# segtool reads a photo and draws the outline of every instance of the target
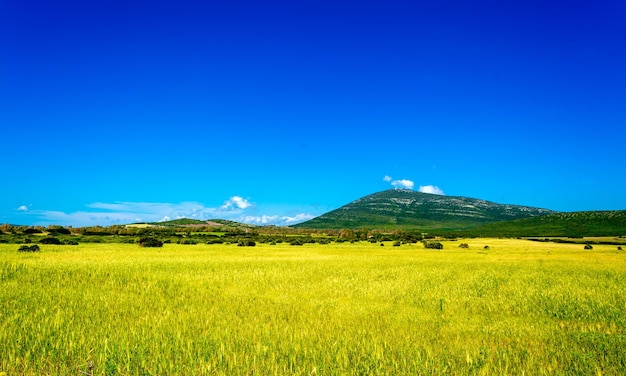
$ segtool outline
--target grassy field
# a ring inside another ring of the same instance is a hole
[[[592,251],[584,251],[582,245],[494,239],[468,239],[469,249],[459,249],[459,242],[445,241],[443,251],[425,250],[421,244],[396,246],[365,243],[292,246],[172,245],[151,249],[129,244],[95,244],[72,246],[41,245],[41,253],[18,253],[16,244],[0,244],[0,375],[115,375],[299,374],[303,375],[402,374],[620,375],[626,372],[626,253],[613,246],[595,245]]]

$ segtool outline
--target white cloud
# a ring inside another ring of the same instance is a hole
[[[240,196],[233,196],[220,206],[212,207],[207,207],[200,203],[196,202],[166,203],[150,202],[118,202],[110,203],[98,202],[87,204],[85,210],[70,212],[47,210],[28,210],[25,214],[32,218],[32,224],[50,225],[48,224],[66,225],[78,227],[91,226],[103,226],[144,222],[159,222],[182,218],[188,218],[204,220],[211,219],[227,219],[255,225],[291,225],[311,219],[316,216],[307,211],[312,209],[316,213],[320,208],[297,208],[290,206],[283,207],[271,206],[264,208],[260,208]]]
[[[302,222],[303,222],[317,216],[307,213],[300,213],[292,216],[288,215],[257,215],[259,216],[249,215],[243,216],[238,219],[239,222],[250,224],[261,225],[271,225],[286,226]]]
[[[402,180],[395,180],[390,183],[396,188],[413,189],[414,185],[414,182],[410,180],[404,179],[400,179]]]
[[[240,196],[232,196],[229,200],[225,201],[221,208],[221,209],[225,210],[238,209],[246,209],[252,206],[252,205],[248,200],[243,198]]]
[[[392,186],[396,188],[411,189],[415,188],[414,187],[414,182],[410,180],[406,179],[394,180],[391,176],[385,175],[383,179],[383,181],[391,183]]]
[[[25,205],[22,205],[15,210],[20,211],[21,211],[25,212],[29,210],[29,207]]]
[[[420,186],[418,190],[419,192],[432,194],[439,195],[445,195],[444,191],[438,187],[436,186],[431,185],[427,185],[425,186]]]

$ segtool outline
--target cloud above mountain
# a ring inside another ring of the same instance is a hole
[[[389,182],[394,188],[413,189],[415,184],[412,180],[404,179],[394,180],[391,176],[385,175],[382,181]]]
[[[445,195],[444,191],[438,187],[433,185],[428,185],[424,186],[420,186],[418,189],[419,192],[424,193],[439,195]]]

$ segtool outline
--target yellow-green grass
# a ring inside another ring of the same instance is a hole
[[[18,253],[16,245],[0,244],[0,371],[10,375],[93,375],[332,374],[438,374],[616,375],[626,373],[626,254],[613,246],[595,245],[592,251],[584,251],[582,245],[542,243],[521,240],[471,239],[445,242],[443,251],[424,249],[421,244],[394,247],[368,243],[291,246],[179,245],[167,244],[162,248],[143,248],[130,244],[90,244],[75,246],[42,245],[39,253]],[[469,249],[458,248],[460,242],[469,243]]]

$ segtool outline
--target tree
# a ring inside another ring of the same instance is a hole
[[[137,244],[142,247],[161,247],[163,246],[163,242],[155,238],[151,237],[143,237],[137,240]]]
[[[21,252],[35,252],[40,251],[40,247],[36,244],[31,246],[24,245],[19,247],[18,251]]]
[[[56,238],[52,237],[46,237],[48,238],[44,238],[39,241],[40,244],[49,244],[60,245],[62,244],[60,240]]]
[[[424,247],[428,249],[443,249],[443,244],[439,242],[435,241],[423,241]]]

